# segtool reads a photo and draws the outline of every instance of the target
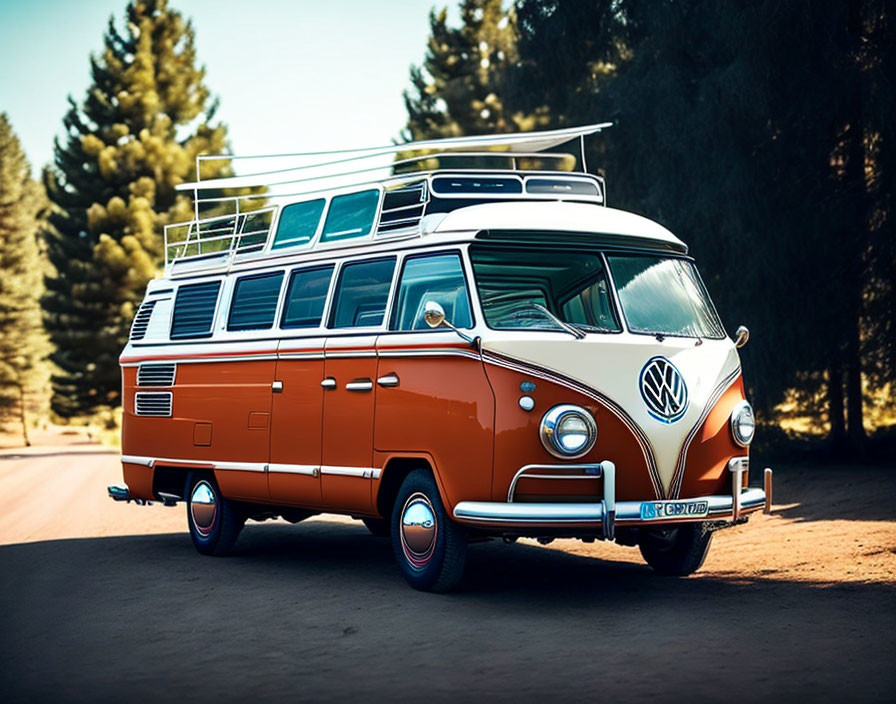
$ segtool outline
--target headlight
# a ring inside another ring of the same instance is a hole
[[[544,416],[540,425],[540,437],[543,445],[552,455],[562,458],[574,458],[582,456],[591,450],[597,440],[597,425],[592,415],[585,409],[578,406],[565,404],[553,407]]]
[[[742,447],[748,447],[753,439],[755,431],[755,419],[753,410],[750,404],[745,400],[736,405],[732,413],[730,423],[732,436],[735,442]]]

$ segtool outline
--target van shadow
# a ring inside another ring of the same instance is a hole
[[[896,674],[886,663],[896,655],[891,585],[827,585],[768,580],[746,584],[724,578],[670,579],[655,577],[646,566],[582,557],[528,545],[495,542],[471,545],[463,590],[444,596],[412,591],[397,572],[389,540],[374,538],[361,526],[312,521],[298,526],[250,525],[230,559],[196,555],[187,533],[48,541],[0,547],[0,657],[11,701],[58,700],[111,701],[129,692],[128,701],[229,701],[240,695],[281,698],[285,691],[301,692],[303,700],[366,698],[416,701],[423,690],[432,701],[448,701],[478,691],[499,702],[586,696],[599,687],[604,696],[674,700],[685,686],[692,701],[717,701],[720,692],[750,702],[767,696],[857,701],[896,686]]]
[[[891,499],[896,496],[896,467],[886,466],[833,465],[816,467],[801,465],[776,468],[774,495],[775,504],[785,506],[774,510],[774,514],[797,521],[844,520],[853,521],[896,521],[896,502]]]

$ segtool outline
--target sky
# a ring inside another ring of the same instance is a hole
[[[222,102],[217,117],[227,124],[233,152],[237,154],[261,154],[388,145],[407,121],[401,92],[409,85],[409,67],[422,61],[429,31],[428,16],[432,5],[456,5],[455,0],[255,0],[171,0],[170,5],[194,20],[198,58],[207,70],[206,83]],[[52,159],[53,137],[61,132],[68,94],[81,101],[89,84],[89,55],[101,50],[103,33],[110,14],[121,18],[127,0],[0,0],[0,112],[6,112],[24,147],[35,175]]]

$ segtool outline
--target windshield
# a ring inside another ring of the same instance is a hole
[[[597,253],[562,250],[549,251],[473,246],[470,251],[474,275],[487,324],[494,329],[538,329],[560,331],[565,329],[558,320],[584,332],[621,332],[610,297],[607,277],[602,257]]]
[[[633,332],[676,336],[718,338],[724,337],[724,330],[709,299],[695,266],[687,260],[638,255],[607,256],[622,309],[629,329]]]

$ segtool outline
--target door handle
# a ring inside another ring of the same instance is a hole
[[[283,381],[277,380],[272,383],[272,393],[283,393]]]
[[[336,380],[332,377],[326,377],[321,382],[321,387],[327,390],[334,390],[337,386]]]
[[[364,392],[372,390],[373,386],[372,380],[368,378],[357,379],[346,384],[347,391]]]
[[[378,385],[385,388],[397,387],[399,384],[399,380],[398,376],[394,373],[390,373],[380,377],[377,380]]]

